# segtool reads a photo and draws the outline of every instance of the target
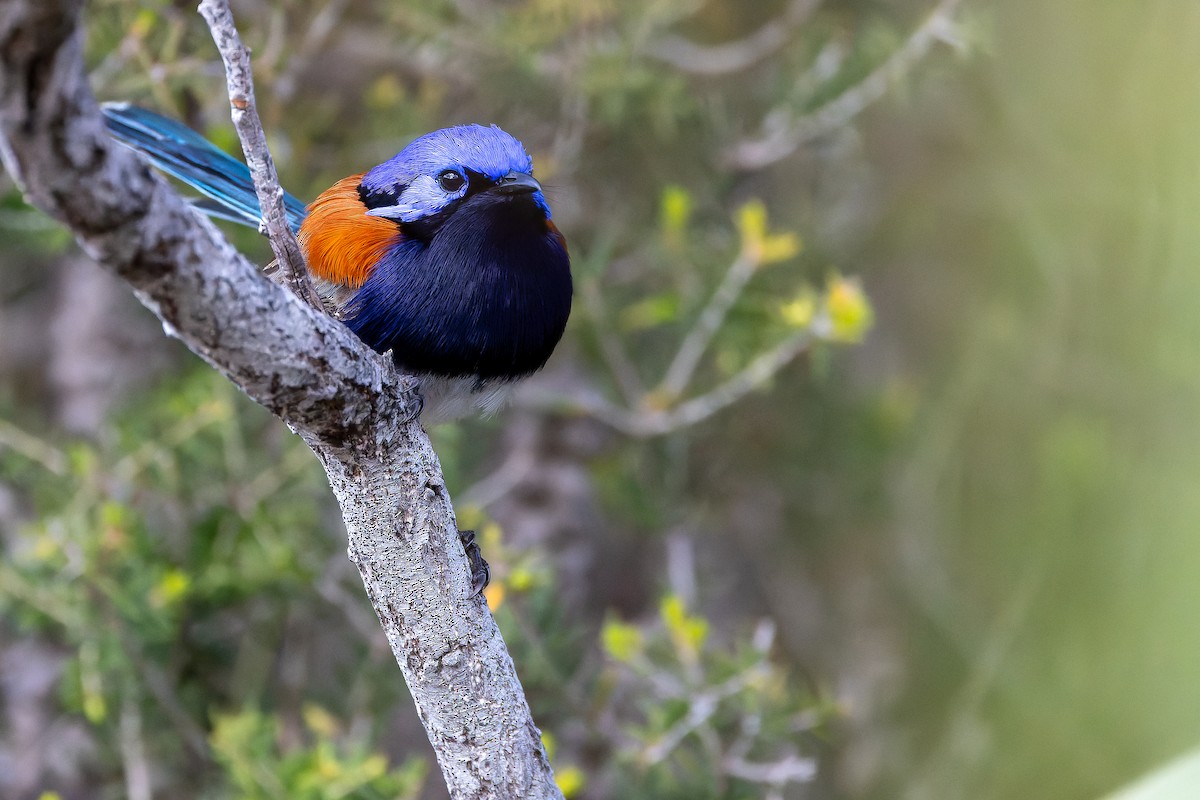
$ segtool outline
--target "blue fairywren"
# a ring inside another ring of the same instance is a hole
[[[328,310],[378,353],[390,351],[398,367],[420,379],[424,421],[452,420],[477,408],[487,414],[498,408],[513,383],[542,368],[561,337],[571,308],[572,286],[566,241],[555,225],[540,185],[532,176],[533,162],[519,141],[495,126],[463,125],[435,131],[415,139],[396,156],[366,172],[341,179],[307,207],[288,193],[284,204],[316,287]],[[106,104],[103,109],[110,132],[121,142],[147,155],[152,163],[207,196],[195,205],[208,214],[258,228],[261,214],[248,168],[184,125],[130,104]]]

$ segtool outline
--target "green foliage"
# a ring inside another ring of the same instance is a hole
[[[15,624],[62,643],[70,654],[60,683],[63,708],[85,718],[108,748],[128,747],[124,733],[133,718],[141,730],[156,733],[141,744],[160,770],[173,765],[180,781],[196,761],[214,760],[223,770],[205,770],[198,785],[219,796],[311,798],[413,796],[426,766],[419,759],[397,772],[369,748],[370,738],[344,731],[327,712],[304,708],[308,743],[281,745],[285,727],[298,712],[282,701],[273,647],[284,646],[288,616],[327,616],[331,611],[313,589],[341,529],[322,504],[325,480],[307,448],[210,371],[204,369],[171,390],[153,396],[114,425],[105,444],[72,443],[64,454],[65,473],[58,480],[29,482],[39,515],[21,534],[20,547],[0,567],[0,608]],[[3,455],[0,466],[5,475],[30,477],[19,456]],[[366,643],[348,643],[342,652],[361,653]],[[338,707],[345,713],[355,712],[343,696]],[[370,686],[358,690],[379,697]]]
[[[801,687],[773,652],[775,625],[763,619],[749,635],[716,642],[709,619],[688,610],[680,597],[669,594],[661,599],[657,614],[641,623],[627,623],[609,614],[589,644],[580,633],[580,623],[563,617],[560,588],[544,567],[530,567],[529,555],[488,547],[496,575],[486,594],[521,674],[535,717],[542,727],[561,788],[568,797],[593,785],[605,786],[608,796],[664,800],[686,796],[728,800],[761,797],[764,789],[779,790],[811,780],[823,730],[836,713],[830,701]],[[562,755],[564,740],[575,755]],[[577,760],[582,752],[589,754],[586,764]]]
[[[215,758],[229,775],[233,797],[243,800],[266,800],[277,798],[292,800],[397,800],[418,796],[428,766],[420,759],[411,759],[403,768],[389,771],[384,756],[365,750],[359,742],[345,747],[338,741],[345,736],[329,712],[315,706],[304,708],[305,727],[316,740],[310,747],[290,748],[285,754],[279,746],[281,732],[278,720],[253,711],[217,716],[211,739]]]
[[[72,241],[70,234],[42,212],[31,208],[25,202],[23,196],[0,175],[0,229],[5,232],[6,247],[43,257],[49,255],[62,253]],[[13,292],[14,287],[7,287],[7,293]],[[19,291],[22,287],[18,285],[15,289]]]
[[[733,798],[761,797],[765,787],[778,792],[790,784],[808,782],[814,773],[818,732],[833,714],[832,705],[797,686],[786,670],[772,656],[774,624],[762,620],[749,638],[717,644],[710,641],[710,621],[688,611],[680,597],[668,594],[660,602],[658,618],[639,627],[611,618],[602,626],[601,641],[608,661],[600,681],[619,710],[621,745],[615,754],[620,764],[617,796]]]

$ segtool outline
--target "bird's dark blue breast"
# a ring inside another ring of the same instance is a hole
[[[402,228],[406,238],[390,249],[346,308],[345,323],[376,351],[392,350],[398,366],[410,372],[454,377],[475,376],[481,379],[516,379],[543,367],[564,331],[570,309],[572,290],[568,255],[562,239],[530,195],[508,196],[489,191],[470,196],[442,219]]]

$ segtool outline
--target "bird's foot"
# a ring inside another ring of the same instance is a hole
[[[413,380],[410,388],[403,391],[406,408],[406,414],[403,422],[406,424],[416,421],[420,416],[424,407],[425,402],[419,381]]]
[[[476,537],[476,532],[471,530],[457,532],[461,541],[471,569],[471,576],[472,596],[477,596],[486,588],[490,581],[490,569],[488,563],[483,558]]]

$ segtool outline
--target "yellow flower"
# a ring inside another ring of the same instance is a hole
[[[504,584],[500,580],[489,584],[483,591],[484,596],[491,611],[495,612],[504,602],[506,591]]]
[[[873,323],[873,310],[858,281],[845,278],[836,274],[830,279],[827,289],[825,303],[830,322],[830,339],[842,342],[858,342],[863,338]]]
[[[768,236],[762,241],[760,259],[762,266],[787,260],[797,255],[802,249],[801,239],[794,233],[787,232]]]
[[[668,186],[663,190],[660,202],[660,217],[663,233],[671,244],[679,244],[691,218],[692,210],[692,198],[685,188],[677,186]]]
[[[619,662],[627,662],[642,650],[643,638],[641,630],[635,626],[612,619],[604,623],[601,633],[601,643],[604,650],[610,657]]]
[[[184,597],[190,587],[190,578],[181,570],[173,568],[165,572],[150,592],[149,599],[152,606],[160,609],[175,603]]]
[[[703,618],[687,614],[682,598],[674,594],[668,594],[660,604],[660,615],[677,648],[687,653],[694,654],[702,647],[708,632],[708,623]]]
[[[735,224],[739,232],[743,253],[753,261],[755,266],[763,266],[790,259],[799,253],[802,247],[801,239],[795,234],[790,232],[769,235],[767,209],[761,201],[754,200],[747,203],[738,209],[735,219]]]
[[[811,325],[816,313],[817,305],[817,299],[814,292],[806,287],[796,298],[780,307],[780,314],[784,322],[790,326],[798,328],[806,328]]]
[[[558,787],[566,799],[568,799],[576,795],[584,788],[586,781],[585,775],[579,767],[571,766],[567,766],[557,771],[555,776]]]

